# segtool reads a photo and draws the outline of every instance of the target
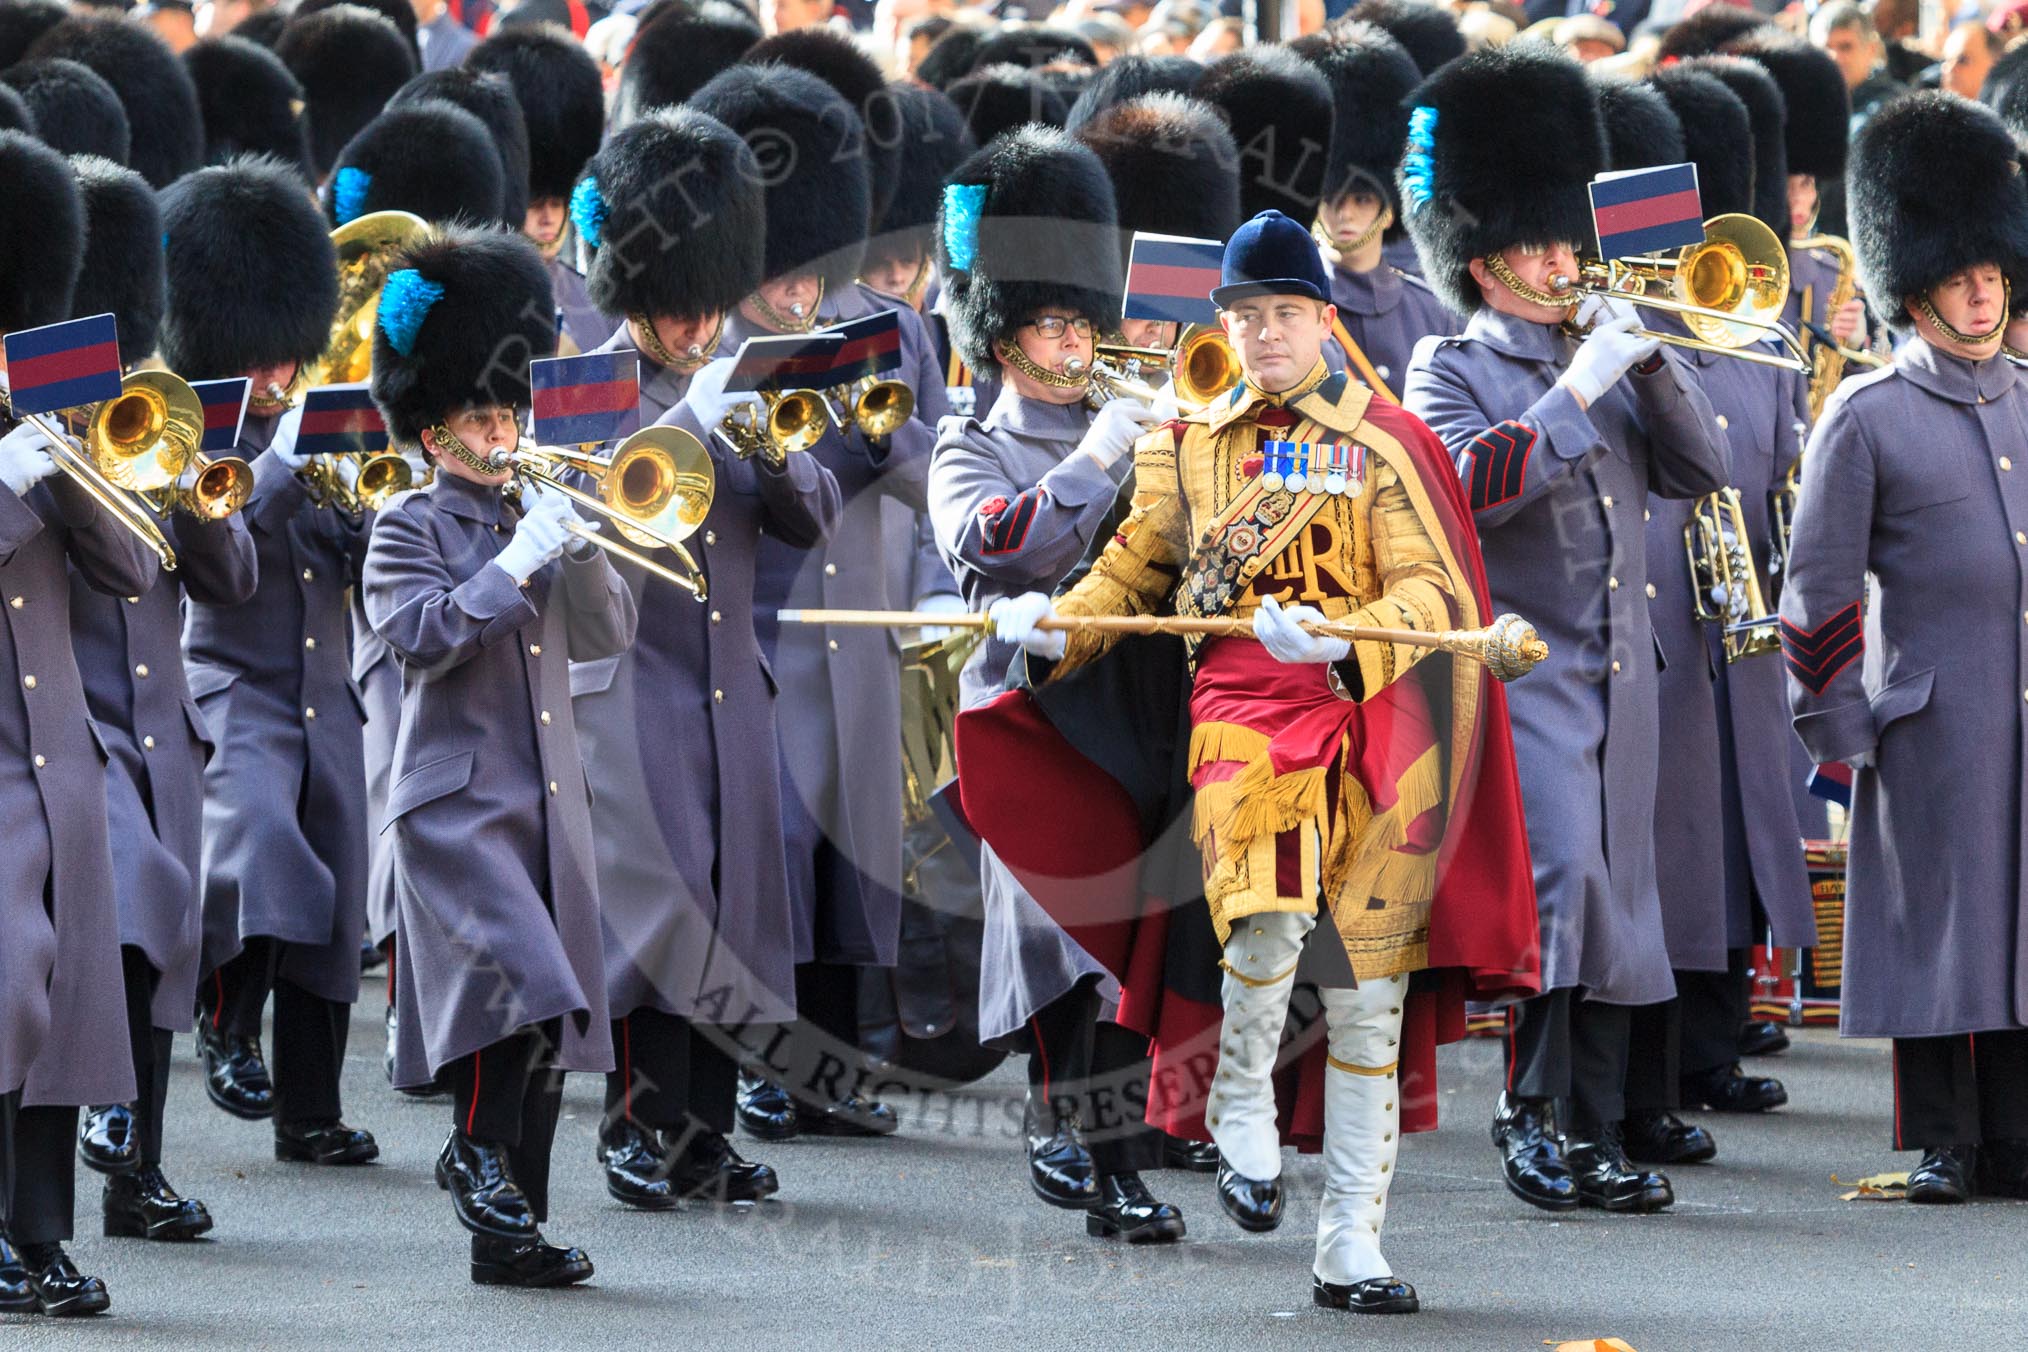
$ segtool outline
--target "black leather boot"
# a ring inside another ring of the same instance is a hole
[[[1771,1021],[1753,1021],[1742,1026],[1738,1044],[1740,1057],[1750,1057],[1771,1055],[1786,1051],[1791,1045],[1789,1035],[1781,1024]]]
[[[755,1202],[779,1192],[779,1177],[768,1164],[744,1160],[723,1134],[700,1130],[691,1133],[678,1151],[671,1150],[671,1180],[680,1198],[719,1203]],[[670,1150],[670,1142],[665,1135],[663,1148]]]
[[[1097,1168],[1083,1139],[1081,1123],[1075,1108],[1056,1109],[1031,1090],[1024,1112],[1024,1129],[1026,1137],[1031,1188],[1044,1202],[1067,1209],[1087,1210],[1099,1200]]]
[[[1087,1231],[1092,1237],[1125,1239],[1130,1245],[1169,1242],[1185,1236],[1185,1224],[1179,1208],[1153,1198],[1137,1172],[1122,1172],[1105,1175],[1099,1182],[1099,1200],[1087,1214]]]
[[[1165,1135],[1163,1145],[1163,1167],[1193,1172],[1215,1172],[1220,1161],[1216,1144],[1210,1141],[1194,1141]]]
[[[1680,1082],[1683,1106],[1693,1109],[1702,1107],[1721,1112],[1748,1113],[1765,1112],[1788,1103],[1788,1096],[1782,1083],[1777,1079],[1746,1075],[1736,1062],[1730,1065],[1683,1077]]]
[[[191,1241],[211,1231],[214,1221],[201,1201],[181,1197],[168,1182],[159,1166],[145,1166],[135,1172],[108,1178],[102,1198],[104,1233],[107,1237],[129,1237],[165,1241]]]
[[[476,1284],[536,1288],[556,1287],[583,1282],[594,1274],[594,1265],[582,1249],[561,1247],[549,1244],[537,1232],[531,1240],[505,1241],[475,1234],[471,1242],[471,1280]]]
[[[29,1283],[27,1271],[20,1257],[4,1233],[0,1233],[0,1313],[35,1313],[40,1307]]]
[[[274,1114],[273,1085],[257,1039],[230,1036],[212,1029],[207,1019],[199,1019],[196,1035],[204,1071],[207,1096],[214,1104],[231,1115],[249,1120],[265,1120]]]
[[[279,1161],[335,1166],[366,1165],[379,1157],[378,1143],[369,1131],[350,1127],[335,1117],[311,1122],[292,1124],[277,1123],[275,1127],[275,1158]]]
[[[87,1111],[80,1126],[78,1151],[80,1159],[87,1167],[104,1174],[131,1173],[139,1164],[138,1130],[134,1108],[126,1103],[93,1107]]]
[[[1978,1190],[1984,1196],[2028,1200],[2028,1139],[1996,1139],[1985,1142],[1979,1149],[1975,1173]]]
[[[1662,1164],[1684,1164],[1708,1162],[1717,1154],[1715,1139],[1703,1126],[1686,1123],[1673,1113],[1662,1111],[1631,1113],[1622,1125],[1623,1144],[1627,1158],[1638,1162]]]
[[[1567,1145],[1566,1156],[1582,1205],[1617,1213],[1651,1213],[1668,1208],[1674,1201],[1673,1189],[1664,1174],[1636,1169],[1627,1158],[1617,1124],[1602,1126],[1589,1133],[1590,1139],[1572,1138]]]
[[[1972,1198],[1978,1151],[1969,1144],[1927,1148],[1918,1166],[1910,1172],[1905,1200],[1919,1204],[1961,1204]]]
[[[629,1120],[623,1119],[602,1133],[598,1153],[603,1163],[606,1190],[614,1199],[637,1209],[653,1211],[674,1209],[678,1204],[677,1186],[670,1178],[670,1162],[663,1155],[654,1136]]]
[[[821,1107],[797,1103],[798,1129],[802,1134],[865,1138],[891,1135],[898,1129],[898,1117],[892,1108],[883,1102],[858,1094],[853,1094]]]
[[[785,1088],[771,1080],[742,1071],[739,1078],[735,1112],[738,1124],[753,1138],[765,1141],[778,1141],[790,1139],[799,1133],[800,1127],[796,1105]]]
[[[476,1235],[507,1241],[511,1245],[526,1245],[538,1239],[537,1223],[526,1197],[514,1179],[505,1146],[478,1141],[455,1130],[449,1135],[436,1163],[436,1182],[450,1192],[454,1211],[460,1223]]]
[[[1254,1179],[1238,1173],[1222,1160],[1216,1174],[1216,1192],[1221,1206],[1236,1224],[1249,1232],[1267,1232],[1279,1227],[1285,1207],[1285,1191],[1281,1177],[1270,1180]]]
[[[105,1284],[100,1278],[82,1275],[59,1243],[21,1245],[20,1255],[37,1307],[43,1315],[54,1317],[90,1316],[103,1313],[110,1307],[110,1298]]]
[[[1553,1211],[1568,1211],[1579,1205],[1579,1196],[1556,1124],[1551,1100],[1502,1094],[1491,1129],[1492,1142],[1502,1151],[1505,1184],[1513,1195],[1538,1208]]]
[[[1419,1312],[1419,1300],[1413,1286],[1392,1276],[1372,1279],[1349,1285],[1330,1283],[1313,1276],[1313,1303],[1320,1307],[1369,1314],[1398,1314]]]

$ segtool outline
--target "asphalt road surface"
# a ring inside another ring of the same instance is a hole
[[[346,1072],[347,1118],[378,1133],[383,1162],[360,1170],[323,1170],[273,1161],[267,1125],[229,1119],[205,1101],[187,1039],[179,1039],[169,1126],[169,1177],[209,1204],[219,1223],[210,1241],[184,1247],[98,1237],[98,1179],[80,1171],[78,1260],[110,1282],[113,1314],[92,1323],[0,1318],[0,1346],[329,1349],[349,1347],[899,1349],[1275,1348],[1540,1349],[1545,1342],[1618,1336],[1640,1352],[2028,1348],[2028,1203],[1983,1202],[1956,1209],[1841,1200],[1834,1182],[1913,1163],[1889,1150],[1887,1048],[1805,1031],[1788,1054],[1754,1064],[1787,1080],[1792,1106],[1763,1119],[1706,1118],[1721,1143],[1716,1164],[1676,1171],[1677,1208],[1663,1217],[1547,1216],[1509,1198],[1486,1129],[1499,1078],[1498,1045],[1479,1040],[1443,1053],[1443,1129],[1405,1142],[1385,1244],[1397,1272],[1419,1286],[1425,1312],[1408,1318],[1359,1317],[1312,1308],[1308,1288],[1319,1164],[1294,1160],[1287,1220],[1273,1235],[1242,1235],[1218,1210],[1209,1175],[1161,1172],[1148,1181],[1185,1211],[1190,1235],[1179,1245],[1138,1250],[1087,1238],[1080,1216],[1044,1207],[1027,1192],[1019,1143],[1016,1064],[959,1093],[901,1101],[902,1134],[875,1142],[807,1140],[741,1149],[778,1167],[783,1195],[762,1206],[638,1214],[608,1200],[593,1156],[599,1085],[593,1076],[572,1077],[557,1146],[551,1238],[586,1247],[599,1269],[589,1287],[541,1294],[473,1287],[465,1276],[466,1240],[429,1173],[450,1109],[394,1094],[381,1079],[378,1012],[361,1003]]]

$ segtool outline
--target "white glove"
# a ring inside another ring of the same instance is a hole
[[[1650,358],[1661,346],[1658,338],[1637,334],[1639,320],[1631,315],[1619,315],[1594,329],[1580,344],[1561,382],[1573,391],[1587,407],[1593,404],[1633,366]]]
[[[1123,396],[1108,401],[1099,409],[1079,448],[1097,460],[1101,467],[1109,471],[1124,457],[1130,453],[1135,442],[1158,420],[1156,410],[1141,400]]]
[[[1311,634],[1300,627],[1303,622],[1321,622],[1325,617],[1314,607],[1302,605],[1283,610],[1272,597],[1264,597],[1254,616],[1254,634],[1273,657],[1285,663],[1333,663],[1344,660],[1351,653],[1351,642],[1345,639]]]
[[[40,430],[26,422],[0,439],[0,482],[17,495],[24,494],[37,483],[55,472],[57,467],[50,453],[50,441]]]
[[[309,465],[310,456],[298,454],[296,449],[303,413],[303,405],[299,404],[284,413],[278,423],[275,434],[267,450],[292,471],[301,471]]]
[[[560,494],[542,491],[532,484],[523,489],[524,516],[494,562],[518,584],[524,582],[541,568],[561,555],[565,547],[575,538],[569,524],[578,520],[571,503]]]
[[[1063,657],[1067,646],[1067,635],[1061,631],[1036,629],[1037,623],[1054,614],[1050,597],[1040,592],[1031,592],[998,600],[989,607],[988,616],[993,635],[1002,640],[1016,643],[1030,653],[1053,661]]]
[[[917,608],[919,612],[940,615],[959,615],[967,613],[966,604],[960,596],[948,593],[936,593],[923,598]],[[926,642],[940,640],[956,631],[951,626],[922,625],[919,631],[919,640]]]

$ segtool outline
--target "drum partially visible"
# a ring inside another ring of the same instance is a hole
[[[1803,842],[1816,926],[1817,946],[1807,954],[1760,945],[1753,950],[1751,964],[1754,974],[1753,1018],[1785,1021],[1791,1025],[1818,1024],[1834,1025],[1838,1022],[1842,966],[1847,846],[1839,841],[1819,840]]]

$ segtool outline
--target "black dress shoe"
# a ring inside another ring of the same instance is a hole
[[[1979,1148],[1975,1173],[1979,1193],[1992,1197],[2028,1200],[2028,1139],[1997,1139],[1988,1141]]]
[[[737,1122],[750,1136],[762,1141],[780,1141],[795,1137],[800,1129],[796,1105],[786,1089],[771,1080],[741,1072],[735,1110]]]
[[[1717,1154],[1715,1138],[1702,1126],[1685,1123],[1672,1112],[1657,1111],[1630,1114],[1622,1125],[1624,1151],[1630,1160],[1658,1164],[1688,1164],[1708,1162]]]
[[[511,1245],[525,1245],[539,1239],[537,1223],[526,1197],[513,1177],[506,1149],[500,1145],[478,1141],[455,1129],[445,1142],[435,1165],[436,1182],[450,1193],[454,1212],[461,1224],[476,1236],[502,1240]]]
[[[854,1094],[819,1108],[801,1104],[797,1105],[799,1129],[804,1134],[862,1138],[892,1135],[898,1129],[898,1118],[893,1109],[883,1102]]]
[[[1222,1160],[1216,1174],[1216,1190],[1220,1204],[1233,1221],[1243,1229],[1252,1232],[1267,1232],[1278,1227],[1282,1219],[1285,1203],[1285,1190],[1281,1179],[1265,1180],[1253,1179],[1239,1174]]]
[[[1910,1173],[1905,1196],[1908,1202],[1920,1204],[1962,1204],[1974,1195],[1971,1180],[1974,1175],[1977,1151],[1968,1144],[1927,1149],[1920,1163]]]
[[[1412,1285],[1391,1276],[1372,1279],[1349,1285],[1334,1284],[1313,1276],[1313,1303],[1320,1307],[1370,1314],[1401,1314],[1419,1312],[1419,1300]]]
[[[131,1172],[139,1165],[138,1136],[134,1111],[130,1105],[116,1104],[90,1108],[80,1127],[78,1150],[81,1162],[99,1173],[116,1174]]]
[[[34,1313],[40,1308],[29,1282],[27,1271],[20,1257],[4,1234],[0,1234],[0,1313]]]
[[[102,1202],[105,1236],[110,1237],[130,1237],[166,1241],[184,1241],[196,1239],[213,1229],[213,1220],[202,1202],[180,1196],[168,1183],[159,1166],[145,1166],[135,1173],[114,1176],[106,1182]]]
[[[694,1131],[672,1157],[671,1179],[678,1196],[688,1200],[724,1203],[755,1202],[779,1192],[780,1183],[775,1170],[765,1163],[748,1161],[738,1154],[727,1138],[716,1132]]]
[[[1592,1140],[1572,1139],[1567,1146],[1566,1158],[1576,1184],[1581,1205],[1618,1213],[1647,1214],[1665,1209],[1674,1202],[1673,1190],[1665,1175],[1634,1168],[1627,1157],[1616,1126],[1599,1129]]]
[[[1531,1205],[1550,1211],[1567,1211],[1579,1206],[1579,1195],[1549,1101],[1502,1094],[1491,1129],[1492,1142],[1502,1151],[1505,1183],[1511,1193]]]
[[[275,1158],[280,1161],[339,1166],[363,1165],[377,1159],[380,1150],[370,1131],[350,1127],[337,1118],[296,1124],[277,1123],[275,1127]]]
[[[1714,1111],[1744,1113],[1765,1112],[1789,1102],[1786,1090],[1780,1081],[1772,1078],[1746,1075],[1737,1063],[1684,1077],[1680,1081],[1682,1102],[1688,1108],[1704,1107]]]
[[[204,1070],[207,1096],[215,1105],[232,1115],[249,1120],[265,1120],[274,1113],[273,1085],[257,1039],[232,1036],[215,1031],[201,1018],[197,1027],[197,1041]]]
[[[506,1241],[475,1235],[471,1243],[471,1279],[475,1284],[538,1288],[565,1286],[585,1281],[594,1274],[593,1264],[583,1250],[550,1245],[538,1234],[531,1240]]]
[[[1738,1050],[1741,1057],[1767,1056],[1786,1051],[1791,1045],[1789,1035],[1780,1024],[1772,1021],[1753,1021],[1743,1025],[1739,1037]]]
[[[1215,1172],[1220,1162],[1216,1144],[1209,1141],[1194,1141],[1165,1135],[1163,1146],[1163,1167],[1194,1172]]]
[[[102,1279],[82,1275],[59,1243],[22,1245],[20,1254],[37,1307],[45,1316],[64,1317],[98,1315],[110,1307],[109,1293]]]
[[[660,1151],[654,1138],[631,1121],[622,1121],[602,1135],[599,1153],[603,1160],[606,1191],[615,1200],[637,1209],[653,1211],[670,1210],[678,1205],[677,1188],[669,1176],[669,1164]]]
[[[1090,1236],[1104,1238],[1120,1237],[1132,1244],[1171,1242],[1185,1236],[1185,1223],[1179,1208],[1153,1198],[1137,1172],[1122,1172],[1106,1175],[1099,1182],[1099,1200],[1087,1214],[1087,1231]]]
[[[1081,1124],[1075,1112],[1056,1113],[1036,1103],[1032,1094],[1026,1114],[1026,1135],[1031,1189],[1046,1203],[1067,1209],[1087,1210],[1100,1199],[1096,1165],[1082,1136]]]

